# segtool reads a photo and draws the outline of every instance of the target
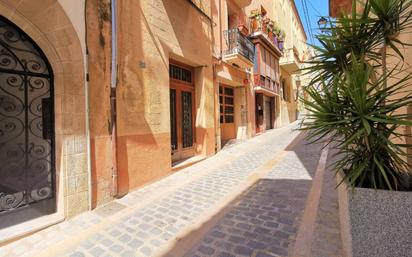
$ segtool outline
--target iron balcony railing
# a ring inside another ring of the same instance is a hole
[[[234,28],[236,29],[232,29],[224,31],[225,40],[228,47],[228,49],[224,51],[225,56],[226,55],[231,54],[240,54],[252,62],[254,61],[254,53],[255,49],[254,45],[246,36],[241,33],[240,33],[238,28]]]

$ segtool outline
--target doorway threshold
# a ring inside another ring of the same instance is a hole
[[[7,244],[24,237],[51,226],[61,222],[65,219],[63,215],[58,213],[54,213],[52,214],[46,215],[27,221],[11,226],[4,228],[0,229],[0,247]]]
[[[245,140],[237,139],[231,139],[227,140],[222,140],[221,143],[221,150],[230,148],[244,141]]]
[[[204,156],[200,156],[194,156],[183,160],[177,161],[172,163],[172,171],[178,171],[185,168],[193,165],[201,161],[206,159],[206,157]]]

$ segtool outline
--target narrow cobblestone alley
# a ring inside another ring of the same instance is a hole
[[[201,241],[186,257],[215,256],[223,257],[246,256],[257,256],[261,257],[272,256],[288,256],[289,251],[293,248],[294,240],[299,224],[300,217],[303,211],[310,186],[320,155],[320,146],[306,145],[303,140],[291,149],[287,153],[280,163],[273,168],[267,175],[262,178],[238,199],[233,208],[224,217]]]
[[[316,169],[321,151],[321,145],[306,145],[299,132],[294,130],[297,122],[290,126],[268,132],[245,142],[231,146],[212,157],[134,192],[106,206],[51,227],[33,235],[0,248],[0,256],[68,256],[72,257],[91,256],[122,256],[126,257],[139,256],[185,256],[189,257],[211,256],[215,257],[248,256],[260,257],[287,256],[291,253],[301,217]],[[334,183],[332,179],[324,183]]]

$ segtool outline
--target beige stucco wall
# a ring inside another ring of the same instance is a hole
[[[174,60],[190,66],[194,68],[196,118],[195,127],[196,154],[206,156],[214,153],[215,145],[214,122],[214,92],[211,49],[212,31],[210,22],[186,1],[158,0],[149,0],[137,2],[133,0],[118,1],[118,87],[117,91],[118,125],[118,154],[119,185],[120,193],[124,194],[131,190],[171,173],[170,126],[169,97],[169,61]]]
[[[86,48],[85,17],[84,13],[85,14],[84,10],[85,6],[85,0],[75,0],[77,1],[69,0],[58,0],[59,3],[62,8],[65,12],[77,34],[81,48],[82,49],[84,58],[86,59]]]
[[[302,62],[305,61],[308,55],[308,50],[306,42],[307,38],[295,6],[292,0],[282,0],[280,1],[276,1],[276,6],[274,7],[274,11],[281,27],[284,28],[286,34],[285,43],[285,51],[289,51],[289,61],[291,54],[293,48],[297,49],[299,59],[295,60],[299,68],[302,68]],[[281,77],[286,80],[287,90],[289,95],[288,100],[282,99],[281,103],[282,107],[281,114],[281,122],[282,126],[286,125],[296,120],[297,100],[295,99],[296,91],[302,89],[297,87],[298,82],[296,81],[300,80],[299,75],[289,73],[284,69],[282,69],[282,64],[287,62],[286,55],[280,60],[281,68]]]
[[[160,0],[149,0],[143,1],[125,0],[117,2],[117,61],[118,65],[117,82],[117,151],[118,187],[120,196],[171,173],[172,162],[170,140],[169,62],[173,60],[193,68],[195,90],[195,151],[197,155],[208,156],[215,152],[215,90],[213,80],[212,57],[212,30],[210,21],[186,1]],[[97,206],[112,200],[112,156],[113,152],[110,131],[110,84],[111,34],[110,7],[110,1],[89,0],[87,12],[90,83],[90,115],[93,185],[93,205]]]

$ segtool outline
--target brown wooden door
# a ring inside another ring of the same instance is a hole
[[[222,84],[219,88],[219,100],[220,112],[221,134],[221,141],[225,141],[236,138],[235,118],[234,105],[234,88],[227,86],[222,86]]]
[[[172,161],[176,161],[191,157],[195,154],[194,147],[195,144],[194,139],[194,123],[195,119],[194,112],[194,88],[186,85],[180,85],[176,83],[172,83],[170,87],[170,109],[171,131],[171,139]]]
[[[180,63],[175,62],[171,62],[169,66],[170,90],[170,105],[171,139],[171,148],[172,160],[173,162],[188,158],[195,155],[195,90],[193,81],[193,72],[192,68]]]
[[[272,115],[271,101],[265,100],[265,111],[264,109],[265,117],[265,124],[266,130],[271,129],[272,129]]]

